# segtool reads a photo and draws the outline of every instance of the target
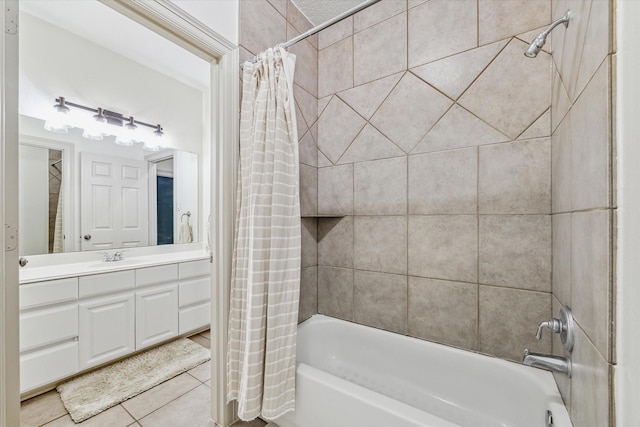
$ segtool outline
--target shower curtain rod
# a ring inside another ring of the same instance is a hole
[[[330,26],[343,20],[368,7],[382,0],[368,0],[359,4],[329,20],[315,27],[284,43],[278,44],[276,47],[288,48],[305,39],[317,33]],[[255,57],[250,62],[257,62],[257,57]]]

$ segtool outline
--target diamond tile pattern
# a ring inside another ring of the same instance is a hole
[[[367,120],[371,118],[375,111],[402,77],[403,73],[399,73],[390,76],[338,93],[338,96],[362,116]]]
[[[411,73],[407,73],[401,80],[378,110],[371,120],[372,124],[402,149],[406,152],[410,152],[420,140],[452,104],[452,101],[424,82]]]
[[[441,60],[411,69],[412,72],[449,96],[454,99],[458,98],[507,44],[507,40],[503,40],[495,43],[445,58]]]
[[[395,145],[387,138],[368,123],[342,157],[338,163],[340,164],[382,159],[393,157],[403,156],[404,152]]]
[[[326,155],[328,159],[334,163],[339,159],[366,123],[364,119],[337,97],[334,97],[329,103],[319,120],[319,136],[318,145],[320,150]]]

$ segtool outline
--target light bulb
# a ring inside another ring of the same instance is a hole
[[[83,132],[83,137],[92,140],[102,140],[104,136],[108,134],[106,128],[107,122],[107,118],[104,116],[103,109],[99,107],[96,115],[93,116],[91,120],[87,121],[86,126]]]
[[[123,129],[121,133],[116,137],[115,143],[119,145],[126,146],[132,146],[137,140],[137,131],[136,133],[137,126],[134,122],[134,118],[130,116],[129,122],[125,124]]]
[[[57,103],[53,105],[53,109],[50,114],[47,118],[45,122],[44,129],[51,132],[58,133],[68,133],[68,128],[70,127],[68,124],[68,117],[69,107],[66,106],[64,97],[59,97],[56,101]]]
[[[151,137],[144,141],[143,145],[143,149],[147,151],[158,151],[163,148],[161,144],[164,136],[163,130],[160,124],[158,124]]]

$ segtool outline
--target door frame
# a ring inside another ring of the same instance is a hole
[[[211,251],[212,327],[212,377],[223,381],[214,381],[211,390],[211,418],[216,426],[227,427],[236,420],[234,405],[226,403],[226,348],[234,217],[235,178],[238,158],[239,96],[239,54],[237,46],[167,0],[98,0],[106,5],[192,52],[211,64],[209,123],[206,124],[211,143],[211,203],[210,210],[214,222],[211,227],[213,247]],[[12,225],[2,229],[3,245],[18,241],[12,230],[17,230],[18,218],[18,190],[15,185],[18,175],[18,41],[17,27],[18,0],[6,0],[0,10],[0,18],[4,25],[1,37],[0,72],[0,135],[2,142],[0,153],[0,199],[3,203],[0,212],[1,223]],[[3,250],[0,262],[0,370],[0,427],[11,427],[19,425],[19,365],[18,266],[18,250]]]

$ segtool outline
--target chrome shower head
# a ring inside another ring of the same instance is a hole
[[[570,11],[567,11],[564,16],[560,18],[555,21],[545,30],[536,37],[531,43],[528,48],[524,53],[524,55],[530,58],[535,58],[538,54],[546,42],[546,39],[548,35],[554,28],[560,24],[564,24],[565,27],[568,27],[570,16]]]
[[[546,41],[547,34],[542,33],[534,39],[531,43],[528,48],[525,52],[524,55],[530,58],[535,58],[538,54],[544,45]]]

